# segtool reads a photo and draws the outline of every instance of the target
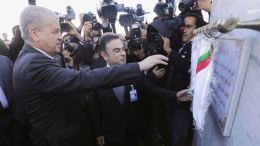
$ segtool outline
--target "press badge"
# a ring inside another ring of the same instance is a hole
[[[130,101],[133,102],[138,100],[137,96],[137,92],[134,88],[132,84],[131,87],[132,88],[130,92]]]

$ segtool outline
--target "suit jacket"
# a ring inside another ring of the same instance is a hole
[[[13,64],[7,57],[0,55],[0,63],[1,61],[0,70],[0,85],[7,99],[9,105],[9,109],[11,105],[12,107],[13,97],[12,80],[12,70]],[[2,108],[2,104],[0,104],[0,113],[3,113],[4,111],[3,106]]]
[[[21,98],[25,101],[25,110],[32,129],[32,138],[34,145],[41,146],[52,145],[50,146],[63,145],[61,146],[74,145],[80,146],[86,144],[84,132],[86,125],[84,116],[82,114],[80,107],[80,101],[75,93],[83,91],[85,92],[105,88],[122,85],[128,83],[141,75],[138,64],[130,64],[103,69],[97,69],[89,71],[85,70],[81,71],[70,70],[62,68],[53,60],[46,56],[29,45],[25,44],[15,63],[13,71],[13,77],[14,89],[16,92],[18,97]]]
[[[168,79],[167,77],[168,84],[168,88],[172,90],[179,91],[185,89],[187,89],[190,83],[190,74],[191,56],[191,48],[192,46],[191,41],[184,46],[182,50],[176,49],[178,50],[172,50],[170,54],[169,55],[169,62]],[[189,108],[191,102],[184,102],[181,104],[177,104],[177,106],[181,106]]]
[[[13,135],[12,126],[13,121],[12,112],[11,112],[13,108],[13,99],[12,80],[12,68],[13,64],[7,57],[0,55],[0,64],[1,62],[0,69],[0,87],[1,87],[6,98],[9,106],[7,106],[9,107],[4,109],[2,104],[0,102],[0,141],[1,145],[7,145],[5,146],[13,145]]]
[[[90,108],[92,123],[93,124],[96,137],[103,136],[105,137],[105,141],[115,143],[125,143],[126,140],[137,141],[140,139],[140,132],[142,132],[143,124],[142,101],[141,96],[138,94],[138,100],[134,101],[130,101],[130,94],[131,86],[126,84],[124,95],[124,104],[121,104],[113,89],[108,89],[100,90],[92,94],[90,101]]]

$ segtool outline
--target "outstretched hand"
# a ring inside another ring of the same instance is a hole
[[[192,101],[193,98],[189,91],[189,89],[183,89],[185,90],[180,90],[182,91],[177,92],[177,99],[180,101]]]
[[[162,64],[163,65],[168,65],[167,60],[168,62],[168,58],[166,56],[160,55],[153,55],[148,57],[142,61],[138,63],[141,71],[149,70],[151,68],[156,65]]]

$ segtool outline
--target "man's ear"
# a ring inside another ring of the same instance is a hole
[[[108,59],[108,54],[104,51],[99,52],[101,53],[101,55],[106,62]]]
[[[35,28],[31,27],[32,28],[29,28],[28,32],[29,30],[29,35],[32,41],[37,42],[39,42],[40,38],[39,35],[39,31]]]

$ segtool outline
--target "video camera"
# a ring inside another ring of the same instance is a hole
[[[191,8],[192,6],[193,8],[193,4],[197,1],[195,0],[182,0],[184,1],[180,2],[178,7],[181,12],[189,11]]]
[[[128,14],[124,14],[120,15],[119,20],[121,26],[130,26],[136,22],[140,22],[144,21],[144,14],[146,14],[146,12],[142,9],[142,5],[141,4],[137,4],[137,9],[135,9],[131,7],[127,7],[121,6],[119,12],[125,12]]]
[[[163,19],[170,19],[172,18],[175,11],[175,9],[174,0],[166,0],[166,2],[165,3],[161,1],[160,1],[155,5],[154,10],[154,11],[157,15],[159,17]]]
[[[103,1],[100,8],[98,9],[97,10],[99,17],[102,18],[100,17],[108,18],[111,23],[113,22],[114,23],[116,19],[117,15],[117,3],[116,3],[112,0],[103,0]]]
[[[140,50],[142,49],[143,39],[141,37],[141,29],[139,25],[139,23],[135,23],[131,25],[130,34],[128,44],[128,49],[131,51]]]
[[[95,15],[96,14],[91,13],[93,12],[87,12],[89,13],[85,13],[83,16],[83,22],[91,22],[92,26],[93,29],[96,30],[101,30],[102,26],[99,22],[98,23]]]
[[[66,11],[67,13],[64,17],[65,20],[70,21],[74,19],[75,19],[75,13],[71,6],[68,5],[66,8],[67,10]]]
[[[28,4],[31,5],[36,5],[36,0],[28,0]]]
[[[162,37],[162,36],[154,27],[150,26],[148,26],[147,31],[147,45],[145,49],[145,53],[148,57],[149,56],[157,54],[165,54],[163,50],[163,42],[164,44]]]
[[[163,43],[162,36],[165,37],[169,38],[171,41],[175,46],[176,47],[178,47],[181,41],[181,33],[180,29],[183,24],[183,18],[181,17],[174,17],[170,20],[164,19],[157,19],[148,25],[147,34],[147,52],[148,54],[146,55],[163,54]]]
[[[61,22],[60,25],[61,30],[59,31],[64,32],[69,32],[72,28],[69,23],[65,22]]]

